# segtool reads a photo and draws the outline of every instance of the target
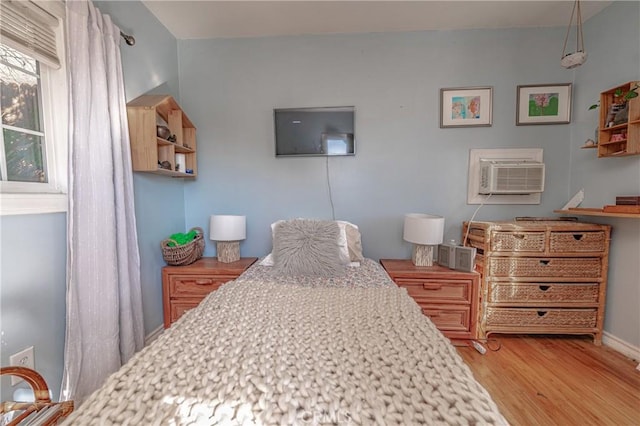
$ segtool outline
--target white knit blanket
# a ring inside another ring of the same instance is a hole
[[[111,377],[66,420],[71,424],[241,425],[319,425],[329,424],[428,425],[507,424],[486,390],[479,385],[450,342],[442,336],[404,290],[391,285],[377,285],[367,288],[330,286],[306,287],[283,283],[276,278],[264,279],[266,273],[255,273],[256,267],[249,276],[224,285],[183,317]]]

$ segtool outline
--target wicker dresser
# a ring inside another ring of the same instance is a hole
[[[463,239],[468,233],[467,244],[477,248],[476,269],[481,275],[478,333],[480,338],[485,338],[492,333],[553,334],[584,334],[593,335],[595,345],[601,345],[607,280],[609,246],[611,227],[607,225],[555,220],[516,220],[496,222],[475,222],[463,224]]]

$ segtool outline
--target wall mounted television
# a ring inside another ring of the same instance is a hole
[[[355,128],[354,123],[355,109],[352,105],[344,107],[291,108],[281,109],[274,109],[274,121],[276,157],[321,156],[355,156]]]

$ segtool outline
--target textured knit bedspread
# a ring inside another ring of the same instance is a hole
[[[240,278],[223,286],[186,314],[112,376],[67,419],[72,424],[126,424],[317,425],[321,424],[406,425],[507,424],[487,392],[474,379],[454,347],[435,327],[404,290],[393,285],[380,266],[371,260],[365,260],[360,268],[351,268],[344,279],[318,280],[318,286],[305,279],[303,285],[274,276],[267,267],[255,265]]]

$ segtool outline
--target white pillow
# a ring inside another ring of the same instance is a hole
[[[344,231],[347,242],[347,249],[349,256],[351,262],[359,262],[365,260],[362,252],[362,248],[361,235],[358,226],[349,222],[345,221],[336,221],[341,227]]]

